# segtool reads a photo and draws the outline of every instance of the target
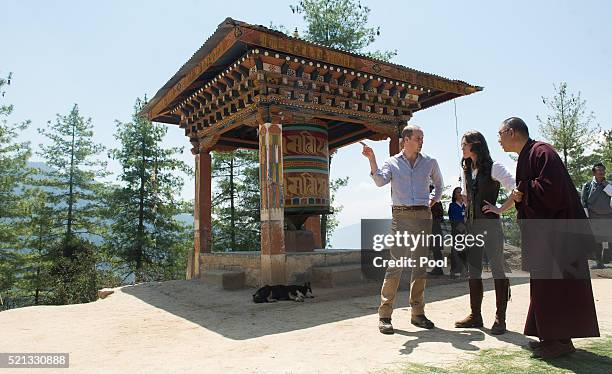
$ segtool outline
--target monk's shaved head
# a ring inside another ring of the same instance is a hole
[[[527,137],[529,137],[529,132],[528,127],[524,121],[520,118],[516,117],[511,117],[502,122],[507,129],[512,129],[516,133],[522,134],[523,135]]]

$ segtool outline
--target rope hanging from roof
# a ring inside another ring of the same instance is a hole
[[[461,147],[458,129],[458,121],[457,112],[456,99],[453,99],[454,109],[455,127],[457,144],[459,145],[458,152],[459,158],[460,160],[462,156],[461,153]],[[458,179],[459,185],[461,185],[462,179],[461,174],[460,172]]]

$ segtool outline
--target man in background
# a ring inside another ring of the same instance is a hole
[[[595,252],[597,264],[592,267],[595,269],[603,269],[605,263],[610,260],[610,250],[609,246],[611,241],[610,237],[612,234],[612,215],[611,196],[612,192],[606,193],[611,190],[610,183],[605,179],[606,167],[601,163],[597,163],[592,167],[593,179],[584,185],[582,191],[582,203],[588,214],[593,232],[597,242],[602,246]]]

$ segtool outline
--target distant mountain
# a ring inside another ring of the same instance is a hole
[[[43,162],[28,162],[27,164],[27,168],[33,169],[37,169],[42,172],[47,172],[51,171],[51,168]],[[39,180],[43,178],[41,174],[35,174],[31,177],[35,180]]]
[[[51,170],[51,168],[43,162],[28,162],[27,165],[28,168],[33,168],[38,169],[43,172],[47,172]],[[194,220],[192,214],[188,214],[182,213],[184,214],[180,214],[176,217],[178,221],[187,225],[193,225]],[[102,242],[100,238],[91,236],[93,237],[89,238],[89,239],[96,243]],[[42,175],[36,175],[36,174],[32,177],[35,179],[42,179]],[[43,186],[43,190],[49,191],[51,189]],[[79,202],[76,204],[83,204],[83,202]]]
[[[178,221],[183,223],[184,224],[189,225],[193,225],[194,221],[193,215],[191,214],[183,213],[181,214],[180,214],[176,217]]]
[[[361,223],[357,223],[355,224],[349,225],[335,230],[332,236],[331,241],[331,245],[333,249],[361,249]]]

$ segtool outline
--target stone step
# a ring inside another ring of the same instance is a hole
[[[363,278],[361,268],[361,264],[357,263],[358,264],[350,264],[333,266],[315,267],[312,268],[312,284],[317,287],[326,288],[336,287],[336,286],[362,282]]]
[[[204,283],[212,285],[216,285],[221,287],[227,290],[233,290],[240,289],[245,287],[245,272],[238,270],[207,270],[200,273],[200,280]]]

